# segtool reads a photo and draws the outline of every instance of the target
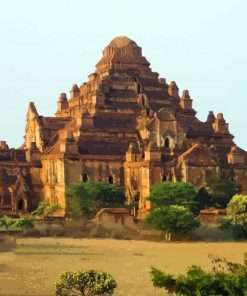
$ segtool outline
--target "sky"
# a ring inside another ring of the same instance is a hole
[[[103,50],[115,36],[125,35],[134,40],[143,50],[143,55],[150,61],[152,70],[157,72],[169,82],[175,80],[180,90],[188,89],[199,119],[205,122],[209,110],[223,113],[231,132],[235,137],[235,143],[247,151],[247,102],[247,0],[152,0],[127,0],[123,1],[109,0],[92,0],[88,1],[76,0],[0,0],[0,140],[6,140],[10,147],[19,147],[24,140],[26,114],[29,102],[34,101],[40,115],[53,116],[56,111],[56,103],[61,92],[68,93],[75,82],[79,85],[87,80],[87,76],[93,72]]]

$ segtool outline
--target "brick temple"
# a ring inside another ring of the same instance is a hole
[[[142,217],[150,207],[148,197],[151,184],[167,180],[191,182],[198,190],[210,179],[222,178],[235,181],[242,185],[242,190],[247,192],[247,152],[237,147],[222,113],[214,114],[211,110],[205,122],[197,118],[188,89],[181,92],[174,80],[168,83],[165,78],[160,78],[158,72],[153,72],[148,61],[142,54],[142,49],[132,40],[122,35],[112,40],[104,50],[101,60],[97,63],[95,71],[88,76],[88,81],[80,85],[74,84],[68,96],[64,93],[60,94],[57,104],[57,110],[54,117],[46,117],[39,114],[33,102],[28,106],[24,143],[19,149],[10,149],[4,140],[0,142],[0,211],[16,213],[32,211],[42,199],[59,204],[65,209],[65,194],[66,186],[72,183],[95,181],[107,182],[125,187],[128,201],[135,204],[137,216]]]

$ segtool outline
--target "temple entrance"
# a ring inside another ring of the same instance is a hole
[[[82,174],[82,182],[87,182],[88,180],[88,175],[86,174]]]
[[[18,201],[17,209],[18,207],[18,210],[23,211],[24,209],[24,202],[22,198]]]
[[[165,140],[164,147],[168,149],[169,149],[170,145],[170,143],[169,138],[166,138]]]
[[[114,182],[113,176],[111,174],[108,178],[108,182],[109,184],[113,184]]]
[[[139,207],[139,203],[140,197],[139,193],[135,195],[134,198],[134,209],[133,207],[134,213],[134,219],[135,221],[138,217]]]
[[[163,175],[162,178],[162,182],[166,182],[167,180],[167,179],[166,175]]]

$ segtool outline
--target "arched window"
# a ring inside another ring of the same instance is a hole
[[[82,180],[83,182],[87,182],[88,180],[88,175],[84,173],[83,175],[82,173]]]
[[[111,174],[108,178],[108,180],[109,184],[113,184],[114,182],[113,176]]]
[[[23,210],[24,208],[24,203],[23,199],[20,199],[18,202],[18,206],[17,204],[18,210]]]
[[[170,143],[169,138],[166,138],[164,143],[164,147],[167,148],[171,147],[170,146]]]

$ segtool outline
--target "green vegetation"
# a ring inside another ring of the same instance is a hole
[[[15,219],[15,223],[14,224],[17,228],[21,228],[24,234],[27,230],[33,228],[34,226],[33,220],[30,218],[26,216],[23,217],[18,219]]]
[[[153,185],[152,186],[150,192],[150,200],[153,208],[165,206],[175,205],[179,205],[191,208],[195,205],[195,201],[197,194],[195,188],[191,185],[187,183],[183,182],[172,182],[168,181],[166,182],[157,183]]]
[[[86,218],[88,219],[92,218],[96,215],[97,211],[102,208],[113,207],[125,207],[125,199],[124,188],[115,186],[111,184],[109,184],[98,182],[86,182],[79,184],[73,184],[68,187],[66,193],[66,208],[68,216],[75,220],[82,218]]]
[[[0,218],[0,227],[4,227],[6,231],[6,232],[8,235],[11,227],[17,228],[21,228],[23,232],[24,233],[25,233],[27,229],[33,228],[34,226],[33,220],[29,217],[25,216],[20,218],[14,218],[7,216],[3,216],[5,217]]]
[[[221,296],[247,296],[247,266],[246,262],[243,264],[234,263],[217,258],[212,261],[213,267],[211,272],[204,271],[200,266],[193,265],[189,267],[185,275],[180,275],[176,276],[166,273],[154,268],[151,269],[151,275],[153,286],[160,289],[164,289],[171,295],[196,296]]]
[[[220,223],[220,228],[223,229],[232,229],[234,237],[237,238],[247,238],[247,195],[234,195],[228,204],[226,210],[227,208],[227,217],[219,221]]]
[[[174,205],[162,207],[152,210],[149,214],[146,219],[146,223],[154,229],[159,230],[165,231],[166,235],[166,240],[170,240],[172,234],[184,234],[195,228],[199,226],[199,223],[197,219],[190,210],[182,206]]]
[[[58,296],[77,296],[75,295],[87,296],[112,295],[117,286],[116,282],[111,275],[104,272],[98,272],[94,270],[88,270],[90,271],[69,272],[65,272],[59,275],[59,281],[55,283],[55,295]]]
[[[40,203],[36,210],[34,210],[31,214],[39,217],[46,218],[44,217],[52,218],[56,212],[60,210],[61,208],[62,207],[58,204],[51,203],[50,205],[49,203],[42,201],[44,202],[40,202]]]
[[[201,209],[206,207],[225,208],[233,196],[241,191],[241,186],[235,182],[234,181],[222,180],[209,180],[205,186],[198,192],[197,201],[199,202],[200,206]]]
[[[228,205],[227,206],[227,215],[231,220],[233,225],[239,225],[244,226],[247,222],[247,195],[235,195],[230,201]]]
[[[5,215],[5,217],[4,215],[1,219],[0,217],[0,227],[4,227],[6,231],[7,234],[9,234],[9,228],[15,224],[16,223],[16,219],[13,218]]]

